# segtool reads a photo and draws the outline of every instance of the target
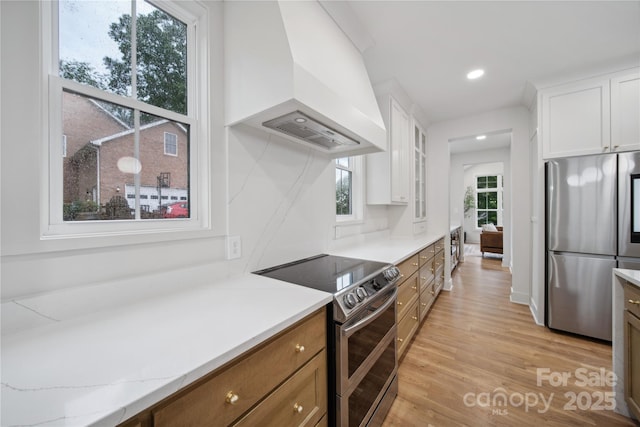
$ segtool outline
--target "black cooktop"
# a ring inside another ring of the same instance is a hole
[[[253,272],[257,274],[335,294],[355,284],[359,284],[366,278],[382,270],[390,264],[380,262],[322,254],[320,255]]]

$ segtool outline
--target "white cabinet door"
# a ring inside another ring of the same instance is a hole
[[[541,91],[541,99],[542,113],[541,122],[543,146],[543,158],[549,158],[601,153],[610,151],[610,102],[609,79],[598,78],[582,81],[551,88]]]
[[[392,96],[386,95],[379,103],[386,124],[388,136],[388,151],[366,155],[367,196],[367,204],[376,205],[393,205],[409,203],[409,188],[411,172],[409,168],[410,144],[410,123],[409,116],[399,103]]]
[[[611,79],[611,140],[612,150],[617,151],[627,151],[640,150],[640,72],[636,71],[629,73],[622,73]]]
[[[391,201],[398,203],[408,203],[409,171],[408,165],[409,161],[408,155],[409,133],[410,120],[408,115],[400,105],[391,97],[390,133],[391,132],[390,144],[391,164]]]
[[[413,181],[414,189],[413,187],[414,221],[417,222],[426,220],[426,134],[414,118],[413,145],[413,156],[414,166]]]

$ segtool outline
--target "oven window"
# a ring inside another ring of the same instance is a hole
[[[388,332],[392,329],[395,324],[395,306],[391,305],[384,313],[380,314],[378,318],[362,329],[354,333],[348,340],[348,372],[349,379],[354,374],[368,356],[372,353],[375,348],[383,339]]]
[[[394,371],[396,364],[395,341],[392,339],[388,346],[379,358],[349,397],[349,426],[359,426],[384,388]]]

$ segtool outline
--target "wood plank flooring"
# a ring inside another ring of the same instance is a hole
[[[612,388],[599,383],[607,380],[600,370],[611,372],[611,345],[551,331],[535,324],[529,307],[509,302],[511,279],[508,269],[501,268],[501,256],[481,257],[480,252],[471,250],[465,254],[465,262],[459,264],[453,275],[453,291],[441,293],[401,362],[399,369],[399,393],[382,426],[434,426],[634,426],[633,421],[604,408],[608,406],[606,393]],[[565,384],[552,383],[537,372],[546,368],[553,379],[569,374]],[[594,383],[586,385],[580,383],[585,375]]]

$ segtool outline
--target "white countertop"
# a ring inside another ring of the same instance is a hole
[[[360,244],[355,244],[351,246],[330,251],[332,255],[366,259],[376,261],[397,264],[404,260],[415,253],[425,248],[439,239],[445,237],[442,235],[427,235],[416,238],[397,238],[391,237],[367,242]]]
[[[640,288],[640,270],[623,269],[617,268],[614,270],[614,274],[626,280],[633,285]]]
[[[247,273],[211,284],[150,298],[123,306],[117,306],[94,313],[7,334],[2,337],[1,362],[2,373],[1,426],[56,426],[115,425],[213,370],[296,322],[331,301],[330,294]]]

